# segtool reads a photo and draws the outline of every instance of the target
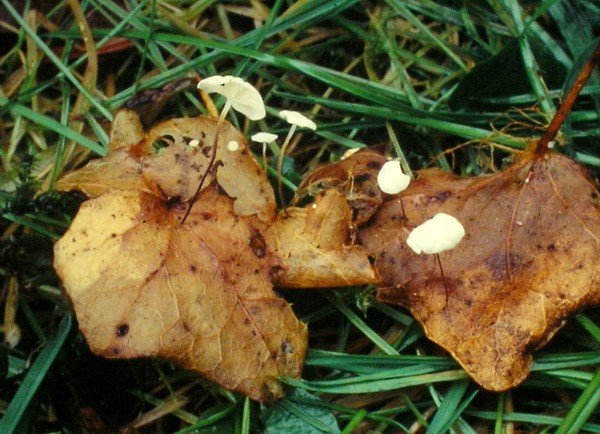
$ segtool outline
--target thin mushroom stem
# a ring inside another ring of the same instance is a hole
[[[281,148],[278,156],[277,165],[277,173],[278,189],[278,193],[281,205],[287,216],[287,210],[285,205],[283,193],[282,176],[282,169],[284,156],[288,146],[295,131],[297,126],[294,124],[292,124],[290,129]]]
[[[445,291],[445,307],[449,306],[448,305],[449,297],[449,291],[443,269],[441,261],[440,256],[438,253],[434,254],[434,255],[439,266],[442,279]]]
[[[263,169],[266,173],[267,169],[267,165],[266,154],[267,143],[263,142],[262,145],[262,159]]]
[[[405,210],[405,208],[403,202],[402,197],[400,194],[398,197],[401,206],[402,216],[402,220],[405,222],[409,221],[408,220]]]
[[[187,209],[180,223],[183,225],[189,215],[198,195],[201,190],[204,183],[209,174],[212,170],[216,158],[217,150],[217,146],[221,130],[225,117],[231,106],[231,102],[228,99],[218,119],[214,138],[211,147],[211,152],[207,167],[201,178],[193,196],[191,198]]]

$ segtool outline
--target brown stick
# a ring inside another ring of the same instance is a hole
[[[600,59],[600,44],[598,44],[591,56],[579,73],[575,82],[561,105],[558,109],[544,134],[537,143],[534,150],[535,154],[543,152],[547,149],[549,144],[556,136],[564,121],[571,110],[578,96],[588,79],[596,65]]]
[[[183,225],[191,211],[198,195],[207,177],[212,170],[213,166],[215,162],[217,151],[217,145],[219,138],[222,122],[218,122],[217,128],[212,146],[211,147],[211,153],[209,161],[207,167],[205,171],[200,179],[198,186],[194,194],[191,198],[187,209],[182,219],[180,224]]]

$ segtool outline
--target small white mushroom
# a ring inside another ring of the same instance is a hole
[[[224,118],[230,106],[252,120],[258,120],[264,118],[266,114],[264,103],[262,97],[257,89],[239,77],[214,75],[201,80],[198,84],[198,88],[208,93],[217,93],[226,97],[226,104],[219,119]]]
[[[314,131],[317,127],[315,123],[310,119],[300,113],[296,111],[285,110],[281,110],[279,113],[280,116],[288,122],[288,123],[292,125],[292,129],[295,129],[295,127],[306,128],[310,129]]]
[[[378,174],[377,179],[378,185],[382,192],[392,195],[399,193],[407,188],[411,180],[410,176],[403,173],[399,161],[395,160],[388,161],[383,165]]]
[[[227,148],[230,152],[234,152],[238,150],[240,146],[238,142],[234,140],[232,140],[227,144]]]
[[[455,248],[465,235],[465,231],[463,226],[458,219],[450,215],[443,213],[439,213],[432,218],[426,221],[412,230],[406,241],[409,247],[416,253],[437,254]]]
[[[261,143],[264,145],[274,142],[278,137],[276,134],[274,134],[266,132],[258,132],[251,136],[251,139],[256,142]]]
[[[258,132],[251,136],[252,140],[259,143],[262,143],[262,152],[263,164],[265,171],[267,166],[266,159],[266,152],[267,144],[275,141],[279,137],[275,134],[264,132]]]
[[[281,110],[278,115],[286,120],[291,126],[278,155],[277,167],[278,181],[278,191],[280,200],[283,206],[284,201],[282,184],[281,180],[282,172],[283,160],[286,150],[297,127],[303,128],[307,128],[312,130],[316,130],[317,126],[314,122],[299,112],[287,110]]]
[[[266,114],[264,103],[261,95],[254,87],[239,77],[214,75],[201,80],[198,84],[197,88],[208,93],[218,93],[226,97],[226,102],[217,121],[216,130],[211,148],[211,152],[208,164],[207,169],[201,177],[197,188],[189,203],[188,207],[180,223],[183,224],[187,218],[199,193],[206,178],[211,171],[216,158],[216,151],[221,127],[230,107],[232,107],[252,120],[256,120],[264,118]]]

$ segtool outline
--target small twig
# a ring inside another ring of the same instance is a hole
[[[187,209],[182,219],[180,224],[183,225],[189,215],[198,195],[201,190],[204,183],[209,174],[210,173],[216,159],[217,149],[217,143],[219,138],[220,130],[221,125],[218,124],[216,134],[211,147],[211,153],[207,168],[200,179],[198,186],[194,194],[191,198]]]
[[[198,186],[194,194],[191,198],[187,209],[182,219],[180,224],[183,225],[189,215],[199,193],[200,192],[205,181],[208,176],[212,171],[216,158],[217,151],[217,147],[222,125],[223,125],[224,119],[231,105],[229,99],[222,111],[217,123],[215,135],[211,148],[211,153],[206,170],[200,179]]]
[[[579,73],[574,83],[566,97],[554,116],[545,133],[537,143],[534,149],[534,153],[538,154],[547,150],[549,144],[556,136],[564,121],[571,110],[576,100],[596,65],[600,59],[600,44],[598,44],[591,56]]]

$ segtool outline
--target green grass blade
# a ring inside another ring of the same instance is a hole
[[[42,382],[45,378],[63,345],[71,329],[72,323],[72,317],[66,314],[62,319],[54,336],[48,340],[34,362],[10,404],[4,416],[0,422],[0,432],[5,433],[11,433],[28,432],[28,426],[32,421],[25,418],[26,413]]]
[[[248,434],[250,433],[251,421],[251,402],[250,400],[247,396],[244,400],[243,409],[242,419],[241,432],[243,434]]]
[[[558,416],[552,416],[540,414],[535,414],[519,412],[513,412],[511,413],[506,413],[504,417],[504,422],[512,422],[522,424],[531,424],[543,426],[559,426],[563,419]],[[467,414],[472,417],[475,417],[486,420],[496,420],[496,412],[486,411],[468,411]],[[568,434],[581,432],[590,433],[600,433],[600,424],[587,423],[582,425],[580,431],[569,431]]]
[[[464,71],[467,71],[467,68],[463,61],[459,58],[445,42],[440,40],[436,35],[434,35],[428,27],[410,11],[403,1],[397,0],[387,0],[386,2],[403,16],[422,33],[435,45],[443,51],[458,67]]]
[[[14,103],[6,98],[0,96],[0,109],[7,110],[14,116],[21,116],[40,126],[45,128],[69,139],[79,144],[101,156],[105,156],[108,150],[95,142],[80,134],[50,117],[40,113],[20,104]]]
[[[580,432],[588,419],[597,407],[600,402],[600,369],[598,369],[594,375],[586,388],[572,407],[569,412],[562,421],[555,434],[566,434]]]
[[[374,393],[420,385],[426,385],[441,382],[451,382],[470,378],[468,374],[461,369],[430,373],[422,373],[425,369],[417,367],[409,370],[389,372],[341,380],[319,381],[300,380],[289,378],[282,378],[282,381],[291,386],[297,387],[316,392],[323,393],[355,394],[360,393]]]
[[[359,411],[355,413],[355,414],[345,427],[343,431],[342,430],[342,434],[350,434],[354,432],[354,431],[365,418],[368,414],[368,411],[364,409],[360,409]]]
[[[589,317],[582,313],[581,313],[576,316],[576,319],[581,325],[596,341],[600,343],[600,327],[589,318]]]
[[[524,12],[517,0],[503,0],[505,6],[510,13],[514,24],[521,52],[523,61],[528,78],[533,91],[537,95],[540,106],[543,112],[550,118],[554,115],[555,109],[550,97],[548,90],[541,78],[541,71],[532,52],[525,26],[522,17]]]
[[[458,419],[464,410],[477,394],[478,391],[475,391],[461,403],[463,397],[470,382],[469,380],[464,380],[453,383],[435,414],[426,432],[428,434],[440,434],[448,432],[451,427]]]
[[[326,294],[326,296],[331,303],[347,317],[350,322],[356,327],[386,354],[393,355],[397,355],[399,352],[383,339],[362,320],[358,315],[345,305],[339,297],[335,295],[330,295]]]
[[[112,120],[112,114],[89,93],[87,89],[79,82],[69,69],[52,51],[41,39],[27,24],[24,20],[13,7],[8,0],[1,0],[7,10],[23,30],[34,40],[36,44],[42,51],[56,66],[74,86],[80,93],[86,97],[93,107],[108,120]]]

